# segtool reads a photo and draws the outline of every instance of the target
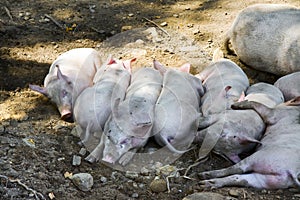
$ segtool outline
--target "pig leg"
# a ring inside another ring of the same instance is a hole
[[[234,109],[254,109],[267,123],[267,119],[271,119],[269,117],[273,111],[272,109],[260,103],[251,101],[241,101],[243,102],[238,102],[231,105],[231,108]]]
[[[85,159],[87,161],[91,163],[93,163],[99,161],[103,154],[104,146],[104,140],[106,136],[107,135],[103,134],[102,135],[101,139],[99,143],[96,147]]]
[[[89,139],[90,135],[90,126],[91,126],[89,122],[85,130],[82,134],[82,137],[80,138],[83,138],[81,142],[81,144],[85,144]]]
[[[240,186],[247,187],[262,188],[271,189],[278,188],[278,186],[282,186],[279,188],[285,188],[287,184],[285,182],[285,177],[282,176],[278,174],[267,174],[252,173],[248,174],[238,174],[225,177],[221,178],[207,179],[209,180],[200,181],[200,184],[205,185],[203,186],[208,187],[217,188],[227,186]]]

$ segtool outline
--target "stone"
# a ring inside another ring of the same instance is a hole
[[[93,185],[93,178],[91,174],[87,173],[77,173],[79,174],[74,174],[71,178],[73,183],[82,191],[87,191],[91,190],[91,189]]]
[[[167,184],[165,180],[161,179],[154,179],[150,184],[150,188],[153,192],[157,193],[166,191],[167,189]]]

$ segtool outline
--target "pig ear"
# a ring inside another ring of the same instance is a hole
[[[226,86],[224,89],[224,91],[223,89],[220,95],[226,97],[227,98],[228,97],[228,93],[231,88],[231,86]]]
[[[238,136],[237,136],[239,140],[239,143],[243,145],[244,144],[254,143],[261,144],[261,142],[255,139],[244,135],[245,136],[240,135]]]
[[[59,65],[56,65],[57,69],[57,75],[58,79],[63,80],[65,80],[69,85],[71,82],[67,76],[63,75],[59,67]]]
[[[297,97],[296,97],[292,99],[287,102],[286,103],[287,106],[299,106],[300,104],[300,96],[299,96]]]
[[[162,75],[167,71],[165,67],[159,62],[157,60],[153,60],[153,64],[155,69],[159,71]]]
[[[238,102],[244,101],[245,99],[245,94],[243,90],[242,95],[241,93],[239,100],[238,98]]]
[[[131,71],[131,67],[132,69],[131,63],[137,60],[135,59],[137,58],[134,58],[127,60],[123,62],[123,64],[124,68],[128,70],[130,73]]]
[[[45,87],[41,87],[37,85],[33,85],[29,84],[29,88],[34,91],[38,92],[48,97],[48,93],[46,88]]]
[[[107,65],[110,65],[116,63],[115,59],[113,59],[111,53],[108,57],[107,62],[106,60]]]
[[[189,73],[190,71],[190,65],[191,64],[187,63],[183,65],[179,68],[180,71]]]

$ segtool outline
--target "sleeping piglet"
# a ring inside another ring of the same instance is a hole
[[[198,125],[198,121],[200,114],[200,98],[204,93],[201,81],[193,75],[189,73],[190,65],[186,64],[182,66],[178,69],[166,68],[160,63],[158,61],[154,61],[154,67],[160,71],[163,76],[163,87],[155,106],[155,115],[154,124],[152,132],[158,144],[162,146],[167,146],[169,150],[175,153],[184,153],[190,146],[193,141],[197,131]]]
[[[246,90],[249,85],[249,81],[248,78],[241,68],[233,62],[227,59],[221,59],[208,66],[201,72],[197,76],[202,82],[205,92],[201,100],[201,109],[203,116],[207,116],[210,114],[219,113],[227,109],[230,109],[231,104],[237,101],[240,97],[242,93]]]
[[[296,72],[289,74],[282,77],[277,80],[273,85],[280,89],[284,96],[285,100],[286,101],[287,101],[298,96],[300,96],[300,72]]]
[[[74,109],[74,116],[76,123],[80,125],[80,126],[83,131],[81,138],[84,145],[89,149],[88,139],[92,133],[97,132],[99,139],[104,128],[104,125],[111,113],[112,102],[115,102],[116,99],[125,99],[125,93],[130,82],[131,72],[131,62],[136,59],[126,60],[127,61],[116,60],[112,58],[108,60],[106,65],[103,65],[103,70],[98,70],[95,76],[94,80],[95,84],[91,87],[86,88],[78,97],[75,102]]]
[[[102,160],[109,163],[114,163],[119,160],[120,165],[125,165],[129,162],[136,151],[145,144],[150,136],[154,120],[154,107],[162,87],[162,77],[158,71],[153,68],[145,67],[146,68],[141,68],[132,75],[131,83],[126,92],[126,96],[124,100],[116,100],[112,109],[112,113],[110,117],[107,121],[104,127],[103,142],[102,147],[99,144],[91,154],[89,161],[98,161],[101,157],[101,153],[99,149],[104,146],[103,158]]]
[[[199,131],[196,138],[199,141],[203,141],[204,136],[208,134],[217,136],[221,130],[221,134],[212,151],[236,163],[240,161],[240,154],[250,153],[255,148],[256,144],[260,144],[260,140],[264,133],[265,129],[265,124],[259,115],[254,110],[227,110],[223,112],[225,113],[211,115],[205,118],[201,117],[199,126],[202,130]],[[271,84],[265,83],[257,83],[250,86],[246,91],[246,96],[242,95],[239,101],[245,100],[257,102],[261,103],[269,107],[274,107],[283,102],[283,96],[280,90]]]
[[[258,102],[263,104],[268,107],[272,108],[284,102],[284,97],[282,92],[276,87],[274,85],[262,82],[261,82],[254,84],[247,88],[245,98],[242,97],[241,96],[240,101],[245,100]]]
[[[74,103],[79,94],[86,88],[93,85],[93,79],[96,72],[98,68],[100,68],[102,61],[101,61],[99,53],[95,50],[91,48],[76,48],[78,49],[73,49],[62,54],[54,61],[50,67],[49,72],[46,76],[44,82],[44,88],[36,85],[28,85],[31,89],[45,95],[49,98],[56,104],[61,115],[61,119],[69,122],[73,122],[73,109]]]
[[[266,132],[255,152],[238,163],[232,166],[223,169],[203,172],[198,175],[204,180],[199,183],[207,187],[242,186],[258,188],[275,189],[294,187],[300,188],[300,183],[299,179],[300,173],[300,153],[299,155],[300,148],[299,144],[300,136],[300,124],[299,120],[300,112],[300,96],[298,96],[289,101],[278,105],[274,108],[270,108],[257,102],[244,101],[233,104],[232,107],[236,109],[253,109],[260,115],[267,124]]]

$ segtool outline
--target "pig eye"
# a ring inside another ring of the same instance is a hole
[[[61,92],[63,98],[64,97],[68,95],[66,94],[68,94],[66,90],[62,90],[62,94]]]

